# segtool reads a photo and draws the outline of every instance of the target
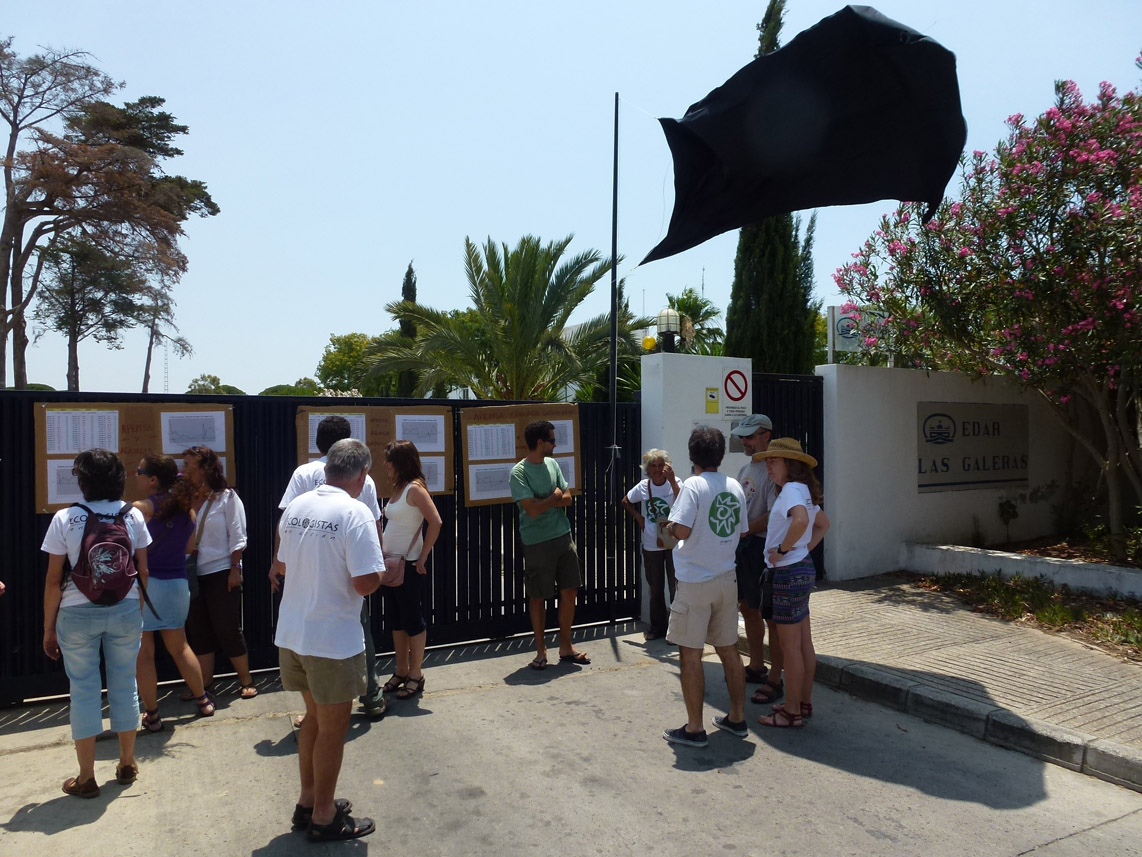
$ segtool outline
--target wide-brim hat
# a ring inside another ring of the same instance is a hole
[[[807,464],[811,468],[816,468],[818,463],[816,459],[804,452],[799,442],[793,438],[778,438],[770,441],[766,451],[753,454],[752,461],[763,461],[769,458],[782,458],[800,461]]]

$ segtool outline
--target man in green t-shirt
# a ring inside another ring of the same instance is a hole
[[[545,419],[528,423],[524,433],[528,454],[512,468],[509,479],[512,497],[520,511],[520,534],[524,547],[525,587],[537,653],[530,666],[539,671],[547,666],[545,631],[546,600],[555,596],[558,589],[559,661],[588,665],[591,661],[586,654],[573,648],[571,634],[577,591],[581,583],[580,565],[565,508],[570,506],[572,499],[566,480],[557,462],[550,456],[556,445],[554,425]]]

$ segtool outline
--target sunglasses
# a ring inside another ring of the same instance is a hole
[[[153,476],[153,474],[149,472],[142,468],[137,468],[136,472],[138,476],[139,475]]]

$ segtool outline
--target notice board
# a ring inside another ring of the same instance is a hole
[[[582,483],[580,433],[578,405],[572,404],[538,403],[534,404],[466,408],[461,411],[461,424],[463,443],[462,456],[466,506],[512,503],[508,479],[512,467],[528,453],[523,430],[534,420],[548,420],[555,426],[556,446],[553,456],[561,468],[571,490],[577,493]]]
[[[238,473],[234,459],[233,412],[230,405],[205,404],[89,403],[38,403],[34,409],[36,472],[36,509],[38,513],[49,513],[83,500],[72,467],[76,454],[87,449],[104,448],[116,453],[123,462],[128,474],[123,499],[130,501],[141,499],[133,476],[141,458],[149,454],[164,454],[173,457],[182,469],[182,451],[193,446],[208,446],[217,453],[227,478],[233,485]]]
[[[389,496],[393,488],[383,465],[385,447],[394,440],[409,440],[417,446],[430,494],[446,494],[454,491],[455,479],[453,468],[454,445],[452,410],[446,407],[420,406],[383,407],[375,406],[344,407],[330,406],[317,407],[298,406],[296,418],[297,455],[299,465],[321,458],[321,454],[316,445],[317,427],[321,420],[330,415],[343,416],[349,421],[353,437],[369,447],[372,457],[371,475],[377,486],[379,496]]]

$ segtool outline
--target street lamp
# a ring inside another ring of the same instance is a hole
[[[656,318],[657,332],[664,352],[675,352],[675,339],[681,330],[681,317],[677,310],[668,306],[659,311]]]

